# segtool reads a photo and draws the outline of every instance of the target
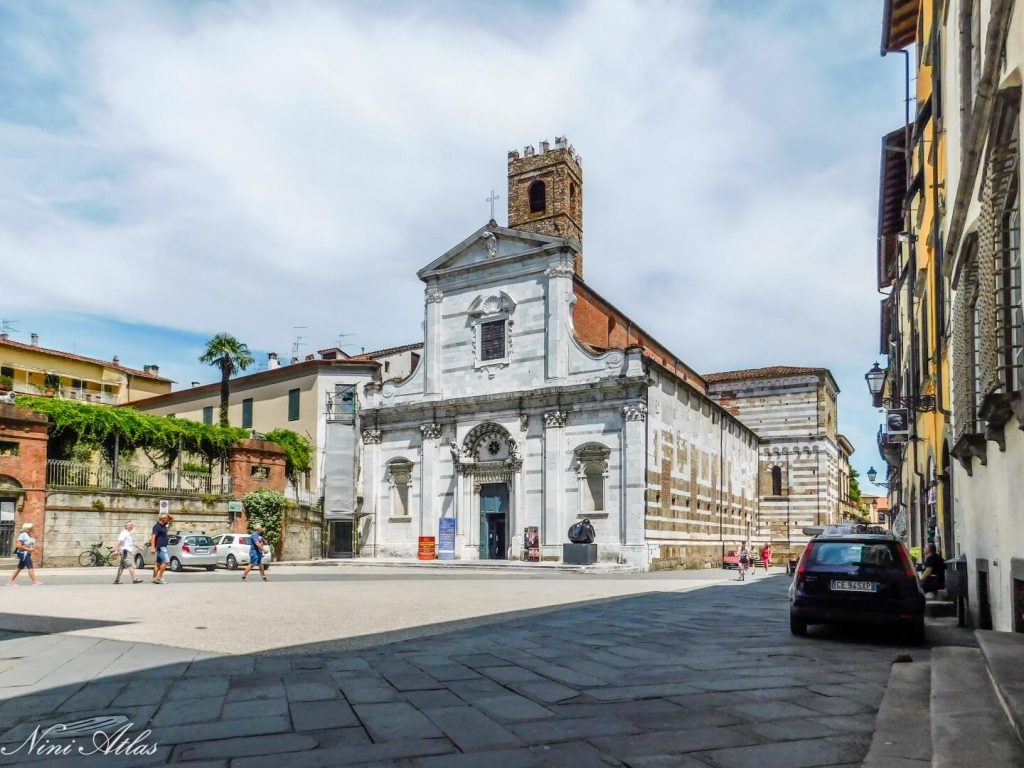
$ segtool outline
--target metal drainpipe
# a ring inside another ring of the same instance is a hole
[[[719,483],[719,500],[720,522],[720,539],[723,562],[725,556],[724,533],[724,517],[723,494],[723,481],[724,461],[724,433],[723,414],[719,414],[720,434],[720,450],[719,454],[720,460]]]

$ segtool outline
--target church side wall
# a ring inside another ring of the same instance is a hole
[[[713,567],[720,564],[722,555],[745,539],[757,545],[762,538],[757,527],[757,436],[700,394],[662,373],[653,373],[654,383],[649,392],[645,510],[646,537],[651,551],[653,569]]]

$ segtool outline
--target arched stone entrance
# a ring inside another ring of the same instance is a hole
[[[485,422],[472,429],[465,437],[460,447],[453,443],[452,451],[457,470],[468,495],[469,519],[462,521],[461,527],[468,546],[476,546],[479,559],[509,559],[513,548],[514,532],[517,528],[516,504],[518,479],[522,463],[518,445],[506,428],[492,422]]]

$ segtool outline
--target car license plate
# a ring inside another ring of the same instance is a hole
[[[831,580],[831,591],[866,592],[877,592],[877,583],[868,581]]]
[[[201,547],[196,549],[196,554],[207,554],[209,553],[209,549],[205,547]]]

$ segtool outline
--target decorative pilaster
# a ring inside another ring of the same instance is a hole
[[[420,536],[438,536],[437,521],[438,443],[442,432],[442,425],[435,423],[427,423],[419,426],[422,438],[421,449],[420,496]]]
[[[648,410],[646,404],[639,402],[625,404],[622,408],[623,420],[623,455],[621,464],[622,482],[625,490],[621,529],[625,545],[642,545],[645,540],[645,504],[644,500],[646,457],[646,421]]]
[[[365,445],[380,445],[382,442],[382,431],[379,429],[362,429],[362,440]]]
[[[567,420],[567,412],[563,411],[556,410],[543,413],[544,424],[546,429],[557,428],[561,428],[565,427]]]
[[[442,428],[440,424],[434,423],[428,423],[419,426],[423,440],[439,440],[442,432]]]
[[[647,420],[648,409],[645,403],[639,402],[637,403],[631,403],[627,404],[622,407],[623,417],[626,422],[643,422]]]
[[[564,491],[565,478],[563,468],[566,412],[557,410],[543,413],[545,429],[544,435],[543,491],[544,509],[541,531],[541,543],[553,549],[567,540],[563,531]]]
[[[571,308],[573,266],[570,254],[566,251],[558,256],[558,261],[550,266],[545,273],[547,280],[546,303],[546,375],[549,380],[565,379],[568,375],[568,339],[571,324],[569,315]]]
[[[442,311],[443,293],[435,287],[431,286],[425,292],[425,345],[424,354],[425,376],[424,383],[426,396],[440,396],[442,391],[441,386],[441,351],[443,342],[442,333]]]

